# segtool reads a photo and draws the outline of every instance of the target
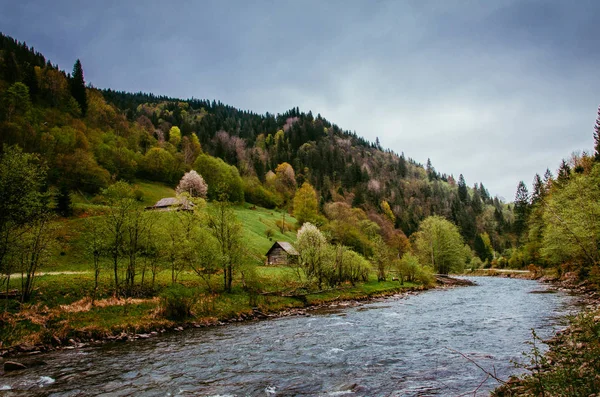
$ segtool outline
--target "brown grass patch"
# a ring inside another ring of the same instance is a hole
[[[16,315],[16,317],[22,320],[27,320],[34,324],[38,325],[45,326],[49,315],[49,311],[47,307],[39,304],[32,305],[23,305],[20,311]]]
[[[159,302],[157,297],[149,299],[139,299],[129,298],[121,299],[113,297],[104,299],[98,300],[92,303],[92,299],[90,297],[86,297],[69,305],[61,305],[60,308],[63,312],[67,312],[71,313],[91,311],[90,310],[95,307],[99,307],[101,308],[111,306],[120,306],[136,304],[140,304],[150,302]]]

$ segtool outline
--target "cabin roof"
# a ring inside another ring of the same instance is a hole
[[[293,247],[291,243],[287,242],[275,242],[273,245],[266,254],[268,256],[275,248],[279,248],[283,249],[288,255],[298,256],[299,254],[295,248]]]
[[[150,209],[155,209],[173,207],[180,207],[184,210],[190,210],[194,207],[194,203],[184,198],[171,197],[165,198],[158,200],[155,205],[147,208]]]

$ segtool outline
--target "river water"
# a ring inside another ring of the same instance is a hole
[[[530,293],[548,288],[534,281],[487,277],[473,279],[479,285],[448,290],[435,290],[402,298],[391,298],[354,307],[313,313],[309,316],[290,317],[204,329],[191,329],[180,333],[127,343],[105,345],[38,355],[47,365],[0,376],[0,393],[9,396],[129,396],[317,396],[321,395],[376,396],[455,396],[475,390],[486,378],[484,372],[452,350],[463,353],[502,379],[517,372],[511,360],[521,359],[523,351],[527,351],[532,327],[542,337],[548,337],[565,323],[561,318],[570,310],[573,298],[562,293],[548,294]],[[476,395],[487,395],[498,383],[488,379]]]

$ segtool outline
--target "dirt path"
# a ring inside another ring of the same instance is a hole
[[[58,271],[56,272],[42,272],[36,273],[36,277],[39,276],[46,276],[65,275],[70,275],[89,274],[93,272],[91,271]],[[11,278],[20,278],[22,277],[21,273],[15,273],[10,275]]]

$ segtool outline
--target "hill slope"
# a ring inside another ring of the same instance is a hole
[[[486,233],[497,252],[511,245],[511,210],[496,198],[492,198],[483,185],[477,183],[470,189],[461,175],[458,179],[436,171],[430,162],[424,167],[401,154],[397,154],[341,128],[318,115],[295,108],[281,114],[256,114],[214,101],[191,99],[183,100],[140,93],[132,94],[88,87],[85,107],[77,99],[75,79],[55,67],[40,54],[7,36],[0,36],[0,93],[6,105],[0,115],[0,144],[17,144],[29,152],[40,153],[48,164],[50,181],[54,186],[95,194],[114,180],[134,181],[139,178],[175,185],[184,172],[194,167],[199,154],[203,153],[223,160],[236,168],[242,178],[246,201],[269,207],[284,207],[292,212],[292,195],[272,181],[280,164],[290,163],[292,179],[296,188],[308,181],[317,191],[320,209],[324,211],[328,202],[343,202],[363,210],[372,221],[390,211],[384,218],[394,221],[391,227],[410,235],[416,231],[421,221],[431,215],[441,215],[457,224],[465,240],[474,248],[479,236]]]

